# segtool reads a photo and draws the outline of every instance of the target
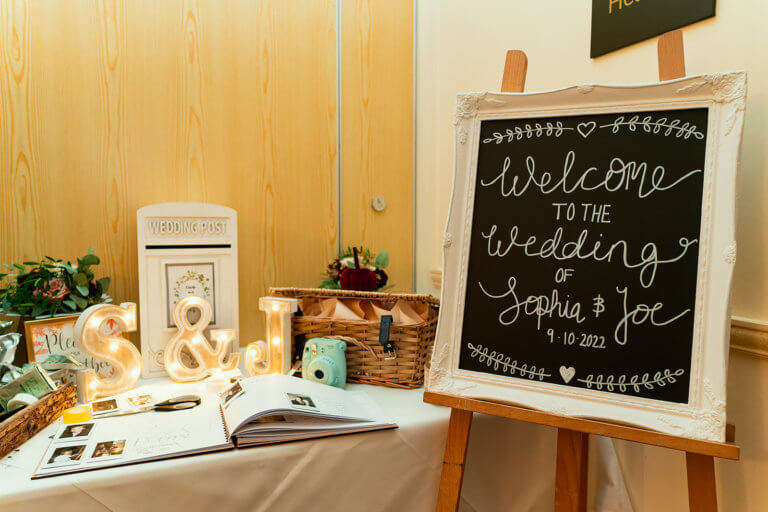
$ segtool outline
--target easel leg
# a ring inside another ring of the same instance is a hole
[[[588,434],[560,428],[558,432],[555,495],[555,512],[586,512],[588,457]]]
[[[454,512],[458,510],[469,436],[473,412],[459,409],[452,409],[451,413],[442,469],[441,477],[436,510],[440,512]]]
[[[689,510],[692,512],[717,512],[716,481],[714,467],[714,458],[711,456],[701,455],[687,452],[686,457],[687,475],[689,502]]]

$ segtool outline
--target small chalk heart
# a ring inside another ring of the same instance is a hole
[[[576,371],[574,367],[569,367],[561,366],[559,369],[561,376],[566,384],[575,376]]]
[[[592,132],[596,126],[596,121],[591,121],[589,122],[585,122],[577,124],[577,131],[582,137],[587,138]]]

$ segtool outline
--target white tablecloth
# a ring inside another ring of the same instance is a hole
[[[60,424],[51,425],[0,462],[0,511],[82,512],[101,511],[271,511],[325,510],[338,511],[434,511],[450,410],[422,402],[423,390],[401,390],[351,384],[349,389],[364,389],[396,419],[399,429],[215,453],[35,480],[29,478]],[[551,511],[553,506],[556,433],[554,429],[475,414],[460,509],[464,512],[523,511]],[[613,457],[594,457],[592,482],[600,482],[592,492],[599,510],[625,510],[618,504],[623,488],[618,467],[610,467]],[[610,440],[593,438],[593,452],[599,448],[603,455],[614,450]]]
[[[371,386],[351,385],[349,389],[364,389],[390,412],[400,426],[398,429],[194,456],[35,480],[30,480],[30,476],[60,424],[49,426],[15,452],[0,460],[0,510],[60,512],[71,511],[157,511],[182,510],[186,512],[201,510],[233,511],[348,510],[363,508],[367,510],[434,510],[449,410],[422,403],[422,390],[397,390]]]

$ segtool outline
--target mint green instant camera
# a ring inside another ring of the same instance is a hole
[[[341,340],[322,338],[312,338],[305,343],[302,359],[302,378],[344,389],[346,382],[346,361],[345,357],[346,343]]]

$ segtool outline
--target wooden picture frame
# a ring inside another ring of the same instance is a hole
[[[746,95],[746,74],[741,72],[694,76],[655,84],[618,86],[584,85],[537,93],[499,93],[483,92],[458,95],[455,122],[455,168],[449,216],[443,240],[444,249],[441,312],[427,389],[431,392],[512,404],[565,416],[598,419],[647,428],[689,438],[723,442],[725,437],[726,376],[728,355],[731,286],[736,253],[735,232],[735,189]],[[534,380],[461,369],[458,362],[461,349],[481,121],[493,119],[523,119],[552,116],[568,116],[697,108],[708,107],[707,136],[695,300],[690,381],[687,403],[676,403]]]
[[[70,355],[87,367],[94,369],[101,378],[111,378],[114,374],[114,367],[106,361],[98,360],[89,355],[83,354],[76,346],[74,335],[74,329],[80,313],[72,315],[57,316],[26,321],[24,325],[26,346],[29,362],[42,362],[48,354]],[[118,325],[104,325],[102,328],[105,333],[117,334]]]

